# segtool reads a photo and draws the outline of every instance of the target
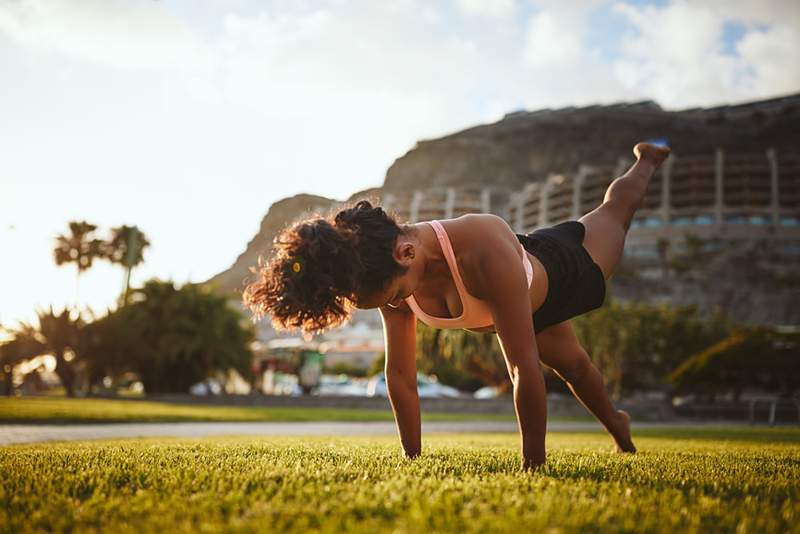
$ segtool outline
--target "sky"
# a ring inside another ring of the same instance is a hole
[[[78,304],[102,313],[121,292],[123,272],[100,261],[76,283],[75,266],[56,267],[51,256],[56,234],[66,233],[71,219],[96,223],[100,238],[120,224],[137,225],[153,243],[132,278],[135,285],[153,276],[178,282],[202,281],[229,267],[258,230],[260,221],[273,201],[302,192],[342,199],[359,190],[382,185],[387,168],[419,141],[499,119],[511,111],[653,99],[669,110],[734,103],[800,92],[800,2],[772,0],[682,1],[517,0],[277,1],[249,0],[0,0],[0,325],[34,318],[34,309]]]

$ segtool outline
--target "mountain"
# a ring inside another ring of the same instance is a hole
[[[395,161],[388,170],[383,189],[388,192],[419,188],[474,185],[485,185],[489,179],[492,185],[520,189],[528,182],[541,179],[549,173],[572,171],[582,164],[615,164],[620,155],[629,155],[632,146],[639,141],[654,138],[666,138],[675,154],[682,156],[707,155],[719,146],[727,151],[763,151],[770,147],[795,153],[800,139],[800,94],[744,104],[677,111],[666,111],[653,101],[511,113],[496,123],[478,126],[437,139],[421,141],[409,152]]]

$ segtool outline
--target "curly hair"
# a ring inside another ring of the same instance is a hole
[[[299,221],[284,228],[274,239],[271,258],[266,262],[263,256],[259,258],[258,269],[251,268],[258,278],[246,287],[243,293],[243,301],[257,319],[269,314],[274,329],[281,330],[301,329],[305,332],[320,332],[346,322],[359,299],[384,289],[394,277],[401,275],[409,269],[394,261],[393,252],[395,240],[404,230],[380,207],[374,207],[368,200],[361,200],[350,207],[341,210],[332,217],[315,217]]]

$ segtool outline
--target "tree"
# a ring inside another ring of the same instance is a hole
[[[105,353],[105,364],[114,367],[114,362],[125,362],[125,366],[138,373],[148,393],[186,393],[191,385],[208,377],[214,372],[235,369],[245,378],[250,378],[252,356],[250,344],[254,338],[253,325],[228,303],[227,299],[197,285],[187,284],[177,290],[171,282],[151,280],[142,288],[132,292],[132,303],[112,313],[104,328],[95,329],[93,360]]]
[[[55,262],[57,266],[69,263],[75,263],[77,272],[75,301],[77,306],[79,291],[80,275],[92,266],[94,260],[104,256],[105,242],[93,236],[98,226],[82,221],[70,221],[69,226],[70,233],[66,235],[61,234],[56,237],[56,244],[53,252]]]
[[[136,226],[131,226],[123,225],[123,226],[112,228],[111,233],[111,237],[105,248],[105,257],[113,264],[118,264],[125,268],[125,287],[122,300],[123,304],[127,304],[130,287],[130,279],[133,268],[143,262],[144,258],[143,254],[145,249],[150,246],[150,244],[144,233],[139,230]]]
[[[10,396],[14,394],[13,376],[13,371],[14,367],[30,358],[32,353],[38,350],[38,343],[32,348],[29,344],[28,340],[22,337],[15,337],[0,344],[0,368],[3,374],[3,395]]]
[[[577,317],[572,322],[577,336],[608,384],[612,397],[618,399],[622,394],[645,389],[663,388],[668,385],[667,375],[688,357],[725,337],[729,333],[730,326],[723,315],[716,313],[707,318],[702,317],[695,306],[672,307],[642,303],[620,303],[609,300],[603,307],[591,313]]]
[[[49,311],[37,311],[38,328],[26,322],[13,332],[18,358],[30,359],[39,355],[50,354],[55,358],[56,362],[55,372],[64,387],[67,396],[71,397],[75,395],[77,352],[80,341],[80,333],[83,323],[79,316],[74,316],[67,307],[57,315],[50,306]]]
[[[737,400],[745,387],[758,387],[787,397],[800,388],[800,332],[782,332],[770,327],[739,327],[729,336],[686,360],[669,375],[669,380],[682,391],[689,392],[720,393],[731,392]]]
[[[476,333],[461,329],[445,330],[432,328],[418,321],[417,326],[417,351],[419,355],[418,368],[423,372],[436,375],[442,383],[464,390],[474,390],[484,385],[489,385],[507,389],[511,386],[504,358],[495,334],[489,333]]]
[[[109,310],[106,315],[83,326],[79,340],[77,352],[85,364],[89,392],[100,385],[106,377],[117,378],[130,370],[134,355],[134,350],[137,345],[137,332],[125,323],[125,318],[120,314]]]

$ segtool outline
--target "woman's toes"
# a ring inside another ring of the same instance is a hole
[[[669,155],[671,151],[669,147],[650,144],[650,143],[641,142],[634,146],[633,151],[637,158],[638,159],[643,159],[651,161],[657,166],[661,164]]]

